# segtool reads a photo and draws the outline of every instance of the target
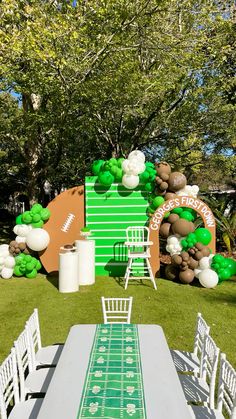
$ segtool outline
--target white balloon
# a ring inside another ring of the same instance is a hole
[[[26,237],[18,236],[16,236],[15,241],[18,243],[23,243],[21,242],[25,243],[26,241]]]
[[[50,241],[50,239],[49,235],[46,230],[39,228],[34,228],[36,229],[32,229],[27,236],[26,240],[26,244],[27,244],[29,248],[35,251],[40,251],[45,249],[48,245]]]
[[[5,259],[4,264],[4,266],[7,268],[13,268],[15,265],[15,258],[13,256],[9,256]]]
[[[128,159],[124,159],[126,160],[123,160],[122,165],[122,170],[127,174],[132,174],[130,173],[129,172],[130,168],[129,165],[130,163]]]
[[[133,189],[138,186],[139,182],[139,177],[134,175],[130,175],[124,174],[122,178],[122,182],[123,186],[124,186],[128,189]]]
[[[180,242],[180,239],[174,235],[167,237],[167,242],[166,249],[171,255],[171,256],[175,254],[180,254],[182,250],[182,246]]]
[[[26,237],[31,230],[32,230],[32,226],[30,225],[23,224],[19,225],[15,225],[13,229],[14,232],[17,236]]]
[[[1,275],[3,279],[10,279],[12,277],[13,273],[13,269],[11,268],[4,267],[1,272]]]
[[[199,281],[202,286],[206,288],[211,288],[215,287],[218,283],[218,276],[216,272],[211,269],[205,269],[199,273]]]
[[[194,269],[194,273],[196,278],[199,278],[199,274],[203,271],[200,269]]]
[[[206,256],[204,257],[201,259],[200,258],[199,265],[199,269],[202,270],[210,268],[210,261],[209,257]]]
[[[144,163],[145,161],[145,157],[144,153],[139,150],[136,150],[132,151],[130,154],[129,152],[128,159],[130,160],[134,158],[140,160]]]
[[[4,263],[5,258],[2,256],[0,256],[0,265],[3,265]]]
[[[0,246],[0,256],[1,256],[5,258],[5,257],[9,256],[10,252],[9,254],[9,245],[7,244],[3,244],[1,245]]]
[[[190,186],[192,185],[186,185],[185,187],[176,192],[176,195],[181,196],[187,196],[197,198],[197,195],[199,191],[199,187],[196,185]]]

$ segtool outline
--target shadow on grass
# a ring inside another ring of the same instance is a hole
[[[46,279],[58,290],[59,290],[59,284],[58,271],[54,271],[46,275]]]

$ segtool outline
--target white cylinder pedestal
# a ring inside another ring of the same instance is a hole
[[[62,293],[66,293],[75,292],[79,290],[78,277],[78,256],[77,252],[68,252],[66,253],[60,253],[59,256],[59,291]]]
[[[95,283],[95,241],[93,240],[76,240],[75,243],[77,249],[78,265],[78,279],[79,285],[91,285]]]

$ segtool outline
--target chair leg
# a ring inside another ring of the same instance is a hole
[[[125,291],[127,288],[130,275],[130,273],[132,262],[132,258],[129,258],[126,270],[125,277],[124,276],[125,280]]]
[[[150,278],[154,286],[154,289],[157,290],[157,289],[154,277],[152,271],[151,266],[148,258],[147,260],[146,258],[147,266]]]

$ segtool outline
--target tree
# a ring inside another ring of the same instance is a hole
[[[120,0],[110,2],[78,0],[75,8],[69,1],[55,2],[20,0],[2,0],[0,7],[0,77],[2,90],[13,90],[22,95],[22,129],[17,139],[19,152],[24,159],[28,194],[32,201],[36,200],[46,178],[56,186],[65,181],[69,187],[79,183],[87,172],[89,164],[94,158],[107,158],[111,156],[125,155],[134,148],[154,147],[175,160],[175,155],[170,156],[173,146],[183,150],[195,138],[188,164],[193,168],[202,152],[197,144],[213,144],[219,148],[232,146],[232,103],[226,103],[227,73],[220,58],[223,50],[227,49],[227,61],[230,66],[233,49],[229,47],[233,32],[233,22],[230,8],[226,18],[222,9],[223,2],[165,0],[159,3],[153,0],[138,0],[131,2]]]

